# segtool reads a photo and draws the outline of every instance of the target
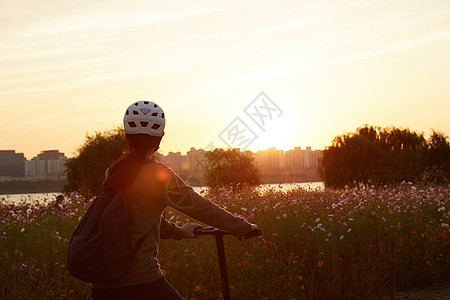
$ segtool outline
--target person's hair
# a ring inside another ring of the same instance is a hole
[[[153,155],[159,148],[162,137],[151,136],[146,134],[126,134],[126,138],[129,149],[123,153],[121,157],[110,166],[107,177],[103,183],[103,192],[108,193],[114,193],[120,190],[124,190],[131,186],[138,172],[142,166],[150,161],[154,160]]]

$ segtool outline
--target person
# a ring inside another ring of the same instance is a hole
[[[150,101],[137,101],[129,106],[124,115],[124,127],[129,150],[110,166],[106,172],[103,187],[103,193],[115,193],[120,190],[125,193],[130,216],[130,238],[132,245],[140,244],[130,267],[122,278],[112,284],[91,284],[91,295],[94,300],[107,299],[156,299],[161,300],[184,299],[166,280],[161,271],[157,256],[161,239],[178,239],[195,238],[194,229],[203,227],[197,223],[188,223],[179,227],[164,218],[163,213],[166,207],[171,207],[199,221],[222,230],[235,233],[240,240],[247,234],[259,228],[256,224],[251,224],[227,211],[198,194],[173,171],[169,167],[155,159],[153,154],[158,150],[164,133],[166,119],[163,109],[155,103]]]
[[[58,195],[53,203],[53,204],[55,208],[59,208],[59,205],[63,205],[62,204],[64,200],[64,196],[62,195]]]

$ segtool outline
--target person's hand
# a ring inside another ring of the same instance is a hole
[[[236,234],[236,238],[237,238],[242,241],[242,240],[246,239],[250,239],[246,237],[246,234]],[[254,231],[255,230],[259,230],[259,229],[258,225],[254,224],[251,224],[251,231],[250,229],[249,233]]]
[[[194,229],[201,228],[203,228],[203,226],[197,223],[189,223],[182,225],[181,228],[183,232],[183,238],[197,238],[199,237],[194,234]]]

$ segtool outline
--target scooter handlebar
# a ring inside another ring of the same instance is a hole
[[[228,232],[223,231],[219,229],[212,227],[204,227],[202,228],[194,229],[194,234],[198,236],[203,235],[212,235],[216,236],[221,235],[236,235],[236,234]],[[243,236],[244,239],[248,239],[253,237],[260,236],[262,235],[262,231],[258,229],[254,230],[253,230],[249,233]]]

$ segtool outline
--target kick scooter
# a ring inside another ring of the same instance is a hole
[[[213,227],[203,227],[205,228],[195,229],[194,234],[198,236],[203,235],[212,235],[215,237],[220,271],[223,296],[223,300],[230,300],[230,294],[228,278],[226,262],[224,245],[223,238],[224,235],[235,235],[234,233],[226,232]],[[246,239],[253,237],[262,235],[262,230],[254,230],[242,237]]]

